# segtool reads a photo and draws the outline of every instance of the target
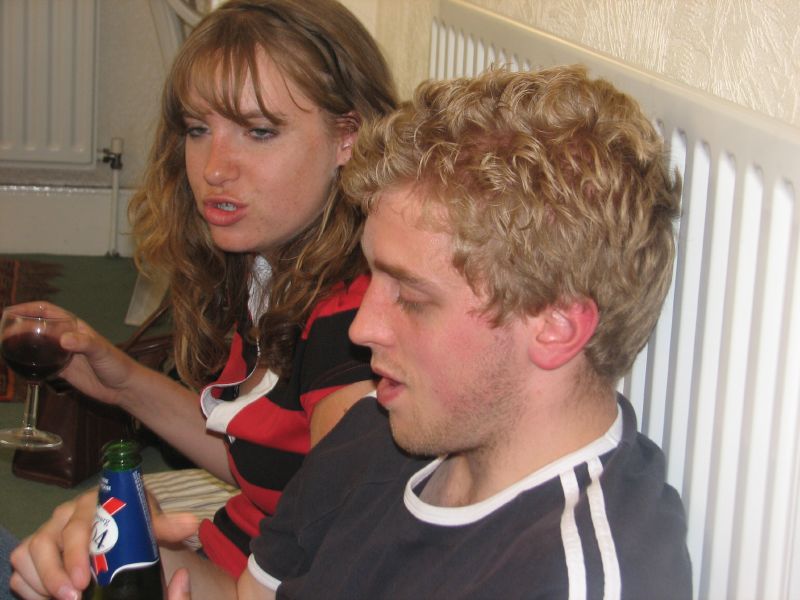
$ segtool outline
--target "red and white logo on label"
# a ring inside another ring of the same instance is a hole
[[[98,505],[90,543],[90,552],[95,573],[100,573],[108,570],[108,564],[105,556],[115,545],[119,536],[118,528],[113,516],[125,507],[126,503],[119,499],[112,497],[105,501],[102,505]]]

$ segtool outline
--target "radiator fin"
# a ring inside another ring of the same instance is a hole
[[[94,126],[97,0],[0,0],[0,129],[0,161],[33,166],[55,166],[86,165],[94,163]]]

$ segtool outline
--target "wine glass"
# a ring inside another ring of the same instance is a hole
[[[30,303],[4,309],[0,322],[0,352],[7,366],[28,382],[22,427],[0,430],[0,446],[12,447],[27,450],[45,450],[58,448],[62,443],[60,436],[36,428],[36,419],[40,387],[44,380],[57,374],[68,364],[73,354],[60,346],[60,338],[65,333],[76,329],[76,319],[67,313],[57,313],[43,305]]]

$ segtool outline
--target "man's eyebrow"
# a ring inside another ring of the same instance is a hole
[[[388,274],[392,278],[404,284],[420,289],[432,289],[436,286],[430,281],[421,277],[402,267],[389,264],[377,258],[372,266],[372,270]]]

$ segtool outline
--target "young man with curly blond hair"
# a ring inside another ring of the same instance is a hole
[[[673,226],[679,212],[679,183],[667,171],[662,140],[635,102],[605,81],[589,79],[582,68],[562,67],[534,73],[489,72],[477,78],[422,84],[411,103],[362,131],[344,180],[346,191],[368,216],[361,243],[372,271],[372,280],[350,332],[353,341],[372,349],[372,367],[379,379],[376,401],[361,401],[310,457],[252,548],[250,574],[283,597],[392,598],[690,598],[691,568],[685,543],[686,523],[680,497],[665,481],[664,454],[637,430],[633,407],[614,389],[650,336],[670,284],[675,250]]]

